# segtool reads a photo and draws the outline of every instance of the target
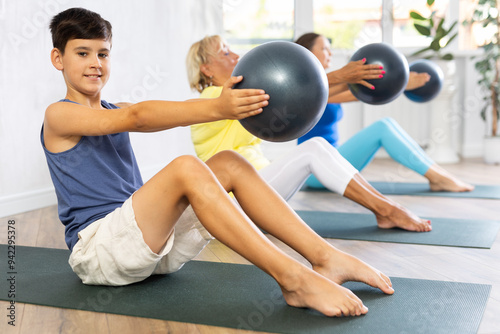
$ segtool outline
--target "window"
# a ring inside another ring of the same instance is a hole
[[[335,0],[313,0],[314,31],[325,36],[332,41],[332,47],[336,49],[357,49],[367,44],[382,41],[382,30],[381,26],[382,10],[382,0],[359,0],[355,1]]]
[[[292,40],[294,32],[294,1],[290,0],[286,1],[280,0],[223,0],[223,17],[225,36],[234,51],[241,54],[255,46],[271,40]]]
[[[429,44],[429,40],[417,32],[409,15],[410,11],[414,10],[427,17],[430,13],[426,0],[357,0],[353,1],[339,0],[222,0],[222,6],[225,37],[236,52],[242,54],[259,44],[273,40],[294,40],[295,18],[311,16],[311,11],[295,12],[295,6],[298,2],[312,7],[311,26],[301,27],[324,35],[332,41],[332,48],[337,49],[355,50],[367,44],[384,41],[400,48],[420,48]],[[446,16],[445,26],[449,27],[452,22],[458,21],[456,28],[460,33],[456,44],[459,49],[475,49],[490,37],[491,33],[476,25],[472,27],[460,24],[470,17],[479,0],[436,0],[433,6],[437,16]]]
[[[426,4],[426,0],[421,0],[417,1],[393,1],[393,16],[394,20],[393,27],[393,39],[392,44],[396,47],[423,47],[429,45],[429,39],[426,37],[419,34],[413,25],[413,21],[408,14],[412,11],[415,11],[425,17],[429,17],[431,13],[431,9]],[[432,6],[432,10],[436,12],[436,17],[438,18],[445,17],[445,28],[449,28],[449,26],[453,21],[448,13],[449,5],[449,0],[436,0]]]
[[[494,26],[483,27],[482,24],[475,23],[471,26],[460,26],[460,49],[475,49],[485,44],[489,43],[497,32]],[[478,0],[460,0],[460,10],[459,14],[461,22],[470,20],[478,3]],[[490,8],[491,14],[498,16],[499,14],[498,9]]]

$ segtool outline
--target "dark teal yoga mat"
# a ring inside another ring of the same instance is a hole
[[[431,220],[433,230],[429,232],[412,232],[399,229],[381,229],[377,227],[375,216],[371,214],[349,213],[314,211],[300,211],[296,211],[306,223],[322,237],[327,238],[386,242],[433,245],[480,248],[490,248],[495,240],[500,227],[500,221],[486,220],[475,220],[444,218],[425,218]]]
[[[0,299],[10,301],[7,292],[14,287],[16,302],[158,319],[280,333],[459,333],[464,334],[477,332],[491,289],[489,285],[398,278],[392,278],[395,294],[390,296],[361,283],[350,283],[344,284],[360,297],[369,309],[368,314],[360,317],[328,318],[314,311],[287,306],[276,283],[266,274],[254,266],[195,261],[188,263],[179,272],[169,275],[151,277],[143,282],[123,287],[86,286],[74,275],[67,262],[70,251],[30,247],[16,247],[14,270],[7,267],[7,246],[0,244],[1,268],[6,276],[12,278],[10,282],[5,278],[0,281]]]
[[[468,192],[437,192],[431,191],[428,183],[415,183],[393,182],[388,182],[370,181],[369,183],[376,189],[383,194],[388,195],[403,195],[426,196],[444,197],[467,198],[490,199],[500,199],[500,185],[475,185],[475,190]],[[305,186],[300,190],[305,191],[330,191],[325,188],[313,188]]]
[[[371,185],[383,194],[394,195],[406,195],[429,196],[447,197],[468,198],[496,199],[500,199],[500,185],[475,185],[474,191],[466,192],[438,192],[430,191],[428,183],[415,183],[383,182],[370,182]]]

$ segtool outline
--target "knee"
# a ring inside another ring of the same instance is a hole
[[[234,151],[230,150],[226,150],[218,153],[211,158],[207,162],[212,169],[212,170],[216,170],[223,171],[230,173],[239,173],[243,170],[254,170],[254,167],[240,154]]]
[[[193,175],[196,175],[196,178],[198,178],[209,174],[209,170],[205,164],[198,158],[194,156],[189,155],[186,155],[175,158],[169,165],[175,170],[176,176],[180,179],[189,181],[193,179]]]
[[[330,152],[337,152],[337,149],[333,146],[325,139],[322,137],[314,137],[299,145],[304,147],[307,151],[312,152],[325,153],[325,151]]]
[[[394,128],[398,126],[398,124],[393,118],[389,117],[385,117],[376,122],[377,123],[379,123],[379,126],[389,129],[390,129]]]
[[[245,160],[240,154],[232,150],[226,150],[219,152],[213,156],[210,160],[220,160],[229,161],[231,160],[236,161],[241,160]]]
[[[327,140],[322,137],[314,137],[300,144],[311,149],[323,149],[327,147],[333,147]]]

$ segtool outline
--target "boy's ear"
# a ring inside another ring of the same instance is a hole
[[[63,70],[62,57],[62,55],[59,49],[55,48],[53,48],[51,52],[51,61],[54,67],[58,70]]]

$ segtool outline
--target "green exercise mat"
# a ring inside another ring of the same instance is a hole
[[[466,198],[498,199],[500,199],[500,185],[475,185],[474,191],[466,192],[438,192],[430,191],[429,184],[427,183],[413,183],[391,182],[370,182],[371,185],[383,194],[394,195],[406,195],[429,196],[449,197]]]
[[[369,309],[368,314],[360,317],[328,318],[312,310],[295,308],[287,306],[275,281],[254,266],[196,261],[189,262],[178,272],[170,275],[154,276],[142,282],[123,287],[88,286],[83,284],[71,270],[68,264],[69,251],[64,250],[30,247],[16,247],[15,262],[10,269],[6,260],[8,252],[6,245],[0,245],[0,252],[3,256],[1,266],[5,277],[0,280],[0,299],[10,301],[12,297],[8,297],[8,291],[15,291],[15,301],[25,303],[151,318],[216,326],[283,333],[476,333],[480,323],[491,288],[489,285],[396,278],[392,278],[395,294],[391,296],[361,283],[344,284],[360,297]]]
[[[475,185],[475,190],[468,192],[437,192],[431,191],[428,183],[417,183],[395,182],[388,182],[370,181],[369,183],[376,189],[383,194],[388,195],[403,195],[426,196],[446,197],[467,198],[492,199],[500,199],[500,185]],[[327,188],[311,188],[306,185],[300,190],[305,191],[329,191]]]
[[[378,228],[375,216],[371,214],[347,213],[316,211],[303,211],[296,211],[306,223],[322,237],[327,238],[386,242],[433,245],[480,248],[491,248],[500,227],[500,221],[488,220],[476,220],[445,218],[424,218],[431,220],[433,230],[429,232],[412,232],[400,229],[384,229]]]

